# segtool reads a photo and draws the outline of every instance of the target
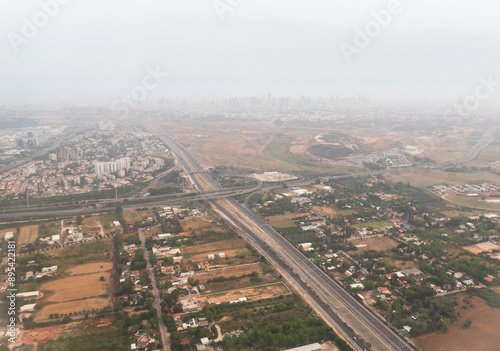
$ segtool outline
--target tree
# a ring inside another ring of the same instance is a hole
[[[71,317],[67,316],[65,316],[62,321],[62,323],[66,323],[64,324],[72,322],[73,320]]]
[[[464,328],[470,328],[472,323],[473,322],[469,319],[467,319],[465,323],[463,325]]]
[[[82,225],[83,221],[83,217],[80,215],[79,214],[76,218],[76,221],[78,226]]]
[[[99,280],[101,281],[105,281],[105,277],[104,276],[100,276]]]

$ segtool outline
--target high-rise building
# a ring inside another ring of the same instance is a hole
[[[82,152],[79,147],[76,146],[72,147],[65,147],[61,146],[60,148],[60,152],[61,162],[76,161],[80,160],[83,156]]]

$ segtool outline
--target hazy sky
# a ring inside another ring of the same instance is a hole
[[[496,0],[395,0],[399,5],[390,5],[391,1],[364,0],[70,0],[0,0],[0,104],[72,102],[106,104],[142,85],[150,67],[170,72],[169,77],[160,78],[160,85],[149,79],[148,97],[214,98],[232,96],[300,95],[319,96],[364,94],[376,98],[456,98],[474,92],[479,77],[491,75],[495,81],[500,81],[500,2]],[[355,35],[365,35],[367,29],[372,31],[367,41],[355,42]],[[373,11],[378,12],[383,25],[376,24]],[[342,48],[351,50],[347,60]]]

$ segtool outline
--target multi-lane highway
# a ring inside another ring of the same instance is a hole
[[[312,263],[293,246],[274,230],[248,206],[243,206],[233,199],[229,198],[224,200],[209,200],[215,210],[224,218],[241,234],[263,252],[294,285],[322,316],[335,327],[349,343],[359,350],[370,350],[366,342],[370,342],[374,350],[412,350],[408,343],[388,328],[381,320],[376,317],[323,271]],[[191,179],[199,189],[219,189],[220,185],[210,178],[190,153],[170,138],[159,128],[155,126],[157,134],[173,151],[181,161],[182,166],[186,172],[191,174]]]

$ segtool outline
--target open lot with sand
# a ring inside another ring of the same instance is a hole
[[[235,290],[227,291],[219,293],[209,294],[198,297],[198,301],[202,306],[207,305],[209,301],[212,303],[224,302],[228,302],[236,300],[240,298],[246,297],[249,301],[253,301],[271,298],[276,297],[282,295],[286,295],[291,294],[290,290],[281,282],[260,286]]]
[[[460,304],[457,311],[461,314],[459,320],[450,327],[447,333],[434,333],[419,337],[415,341],[426,351],[442,351],[457,350],[480,351],[498,351],[500,346],[498,331],[500,316],[500,309],[495,309],[488,306],[486,302],[478,297],[468,298],[473,307],[468,306],[467,310],[463,310],[465,296],[460,297]],[[463,325],[468,318],[472,321],[471,328],[464,328]]]
[[[379,237],[377,238],[372,238],[364,240],[354,241],[353,244],[357,246],[360,245],[355,253],[365,252],[370,250],[381,251],[386,251],[398,246],[398,243],[394,240],[389,237]]]
[[[221,276],[226,277],[238,277],[244,274],[250,274],[254,272],[258,272],[260,274],[262,271],[261,267],[259,263],[250,264],[235,266],[227,267],[219,269],[210,270],[210,271],[196,273],[193,278],[201,281],[205,281],[212,278]]]

